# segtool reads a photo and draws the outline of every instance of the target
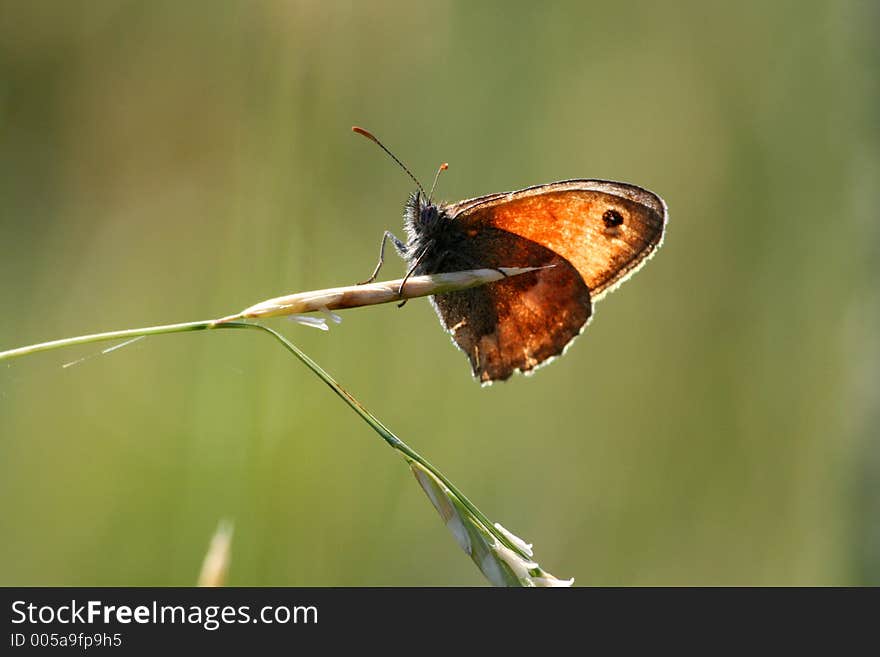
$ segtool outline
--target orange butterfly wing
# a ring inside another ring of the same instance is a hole
[[[652,255],[661,243],[668,217],[666,205],[660,197],[642,188],[629,184],[597,180],[571,180],[542,185],[504,194],[496,194],[460,202],[444,208],[452,219],[461,223],[467,231],[490,226],[538,243],[564,258],[577,269],[590,291],[591,299],[595,301],[631,275]]]
[[[649,191],[627,184],[590,180],[575,180],[548,184],[504,194],[495,194],[444,206],[443,210],[468,238],[468,250],[487,267],[516,266],[555,266],[478,288],[434,297],[435,308],[458,346],[468,355],[475,376],[483,383],[507,379],[515,371],[529,372],[558,354],[581,332],[592,312],[592,302],[633,273],[660,245],[667,217],[665,203]]]

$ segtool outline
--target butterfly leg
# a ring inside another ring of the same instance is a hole
[[[377,265],[369,278],[364,281],[357,283],[359,286],[373,282],[376,278],[384,262],[384,253],[386,242],[390,238],[401,257],[405,257],[407,253],[407,245],[399,239],[392,233],[390,231],[386,230],[383,235],[380,246],[380,253]]]
[[[405,284],[432,247],[435,242],[431,241],[424,246],[422,251],[408,270],[401,282],[398,291],[398,296],[402,296]],[[408,299],[404,299],[398,304],[398,308],[402,308],[406,303]]]

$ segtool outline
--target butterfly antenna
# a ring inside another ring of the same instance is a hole
[[[442,163],[436,172],[435,177],[433,182],[428,200],[428,203],[431,204],[433,200],[434,191],[441,172],[448,169],[448,163]]]
[[[357,126],[353,126],[352,131],[363,136],[372,141],[376,144],[400,166],[409,176],[415,183],[423,196],[427,197],[423,187],[416,177],[412,173],[399,159],[372,134],[366,130]]]

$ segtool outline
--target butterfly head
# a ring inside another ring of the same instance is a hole
[[[430,199],[426,201],[418,198],[418,221],[420,228],[429,229],[438,223],[441,214],[437,205]],[[420,195],[416,194],[417,197]]]
[[[445,217],[445,215],[440,207],[434,203],[433,195],[440,173],[448,168],[448,164],[442,163],[438,169],[434,179],[430,192],[425,200],[423,189],[419,185],[419,190],[413,195],[412,200],[414,211],[412,215],[414,220],[414,229],[421,234],[431,233],[440,225]]]
[[[431,237],[442,223],[445,216],[441,208],[430,199],[425,199],[418,190],[410,196],[405,209],[405,226],[411,235],[422,237]]]

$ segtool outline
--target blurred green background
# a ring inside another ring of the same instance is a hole
[[[580,585],[731,584],[880,584],[880,349],[878,279],[878,98],[877,4],[851,1],[707,3],[237,2],[20,2],[0,3],[0,349],[82,333],[221,316],[277,294],[352,283],[370,273],[383,229],[401,233],[401,207],[413,185],[380,151],[348,130],[353,123],[372,129],[424,180],[448,160],[439,195],[448,201],[577,176],[637,182],[665,197],[671,217],[665,246],[642,272],[599,305],[592,325],[565,357],[536,375],[481,390],[425,301],[350,311],[329,333],[271,320],[387,424],[446,472],[489,516],[535,544],[541,566]],[[0,585],[190,585],[219,518],[236,522],[230,585],[483,585],[481,575],[458,549],[401,460],[302,365],[259,334],[221,332],[154,337],[104,356],[99,345],[42,354],[0,364]],[[394,257],[383,274],[396,278],[404,269]]]

